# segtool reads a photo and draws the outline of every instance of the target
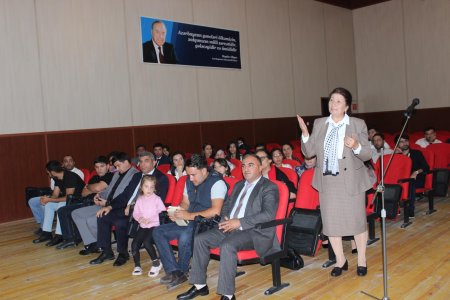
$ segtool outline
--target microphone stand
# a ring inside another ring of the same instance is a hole
[[[382,203],[381,215],[382,223],[381,221],[382,231],[382,245],[383,267],[383,280],[384,294],[383,298],[378,298],[366,292],[361,291],[361,293],[378,300],[389,300],[388,292],[387,273],[387,249],[386,244],[387,240],[386,225],[386,215],[385,204],[384,191],[385,193],[384,179],[385,175],[388,170],[394,156],[395,152],[395,150],[398,146],[400,139],[400,137],[395,144],[394,151],[391,155],[385,171],[384,166],[384,150],[385,149],[381,148],[381,157],[380,155],[381,163],[381,179],[373,198],[374,202],[379,192],[381,195],[381,205]],[[405,114],[406,119],[404,123],[403,127],[399,136],[402,136],[409,120],[411,118],[412,112],[407,111]],[[400,227],[404,228],[410,225],[408,213],[405,208],[404,214],[406,215],[405,220],[408,220]]]

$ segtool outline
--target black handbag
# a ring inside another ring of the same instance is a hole
[[[130,204],[129,215],[128,228],[127,233],[130,238],[132,238],[136,237],[137,232],[139,228],[139,224],[133,217],[134,204],[132,204],[131,206]]]
[[[213,216],[215,217],[207,218],[202,217],[204,216],[196,216],[194,220],[196,223],[195,235],[208,231],[215,228],[218,228],[218,224],[219,224],[221,220],[221,216],[217,215]]]

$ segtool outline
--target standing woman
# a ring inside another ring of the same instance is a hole
[[[317,163],[312,185],[319,192],[321,213],[323,222],[323,233],[328,236],[336,256],[336,267],[332,269],[331,276],[341,276],[343,270],[348,270],[348,263],[343,253],[342,236],[354,236],[357,245],[358,257],[357,276],[363,276],[367,275],[366,252],[367,235],[365,205],[365,191],[372,187],[373,183],[369,176],[368,170],[364,165],[364,161],[371,159],[371,151],[368,141],[367,127],[364,121],[357,118],[349,117],[347,113],[351,105],[352,99],[351,93],[343,88],[335,88],[330,94],[329,107],[330,117],[315,119],[312,135],[301,117],[297,116],[299,125],[302,132],[302,149],[307,157],[317,156]]]

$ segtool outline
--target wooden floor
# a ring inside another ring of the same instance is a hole
[[[30,243],[34,237],[32,233],[36,226],[31,219],[0,225],[0,299],[176,299],[176,295],[189,289],[187,283],[168,293],[165,287],[158,283],[159,279],[151,279],[146,276],[130,276],[134,265],[130,262],[121,267],[112,267],[112,260],[96,266],[89,265],[88,261],[96,256],[83,257],[77,254],[81,247],[58,250]],[[419,202],[416,208],[416,218],[411,226],[405,229],[400,228],[401,220],[388,223],[387,247],[388,259],[388,294],[391,299],[450,299],[450,242],[449,238],[450,218],[450,198],[437,198],[435,205],[437,212],[429,216],[424,215],[427,205],[426,201]],[[315,258],[305,257],[305,268],[298,271],[282,269],[282,281],[291,283],[289,287],[272,296],[263,296],[264,290],[271,286],[271,267],[256,265],[242,267],[248,274],[236,279],[237,299],[372,299],[360,292],[364,291],[379,298],[383,298],[383,278],[381,240],[368,247],[367,256],[369,274],[361,279],[355,273],[357,258],[350,253],[350,244],[346,242],[345,249],[349,263],[349,271],[339,278],[332,278],[329,274],[331,268],[322,270],[321,266],[328,254],[323,248]],[[208,271],[208,282],[210,289],[210,295],[199,299],[219,299],[216,293],[218,261],[211,261]],[[149,268],[148,254],[142,253],[145,275]],[[377,225],[377,237],[381,235]]]

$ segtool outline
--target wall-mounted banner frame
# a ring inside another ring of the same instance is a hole
[[[173,64],[227,68],[241,69],[240,44],[240,37],[238,31],[189,24],[160,19],[145,17],[141,16],[141,33],[142,41],[143,61],[147,63]]]

